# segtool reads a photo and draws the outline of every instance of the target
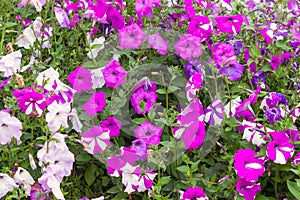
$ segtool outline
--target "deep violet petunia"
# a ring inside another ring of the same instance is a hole
[[[224,67],[220,69],[218,73],[220,74],[224,74],[227,75],[228,79],[232,81],[236,81],[240,79],[241,78],[244,71],[244,67],[238,63],[236,62],[232,62],[230,63]]]

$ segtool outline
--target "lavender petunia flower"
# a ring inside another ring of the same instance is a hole
[[[157,49],[159,54],[164,55],[167,53],[168,45],[168,43],[162,38],[158,32],[154,34],[147,37],[149,43],[152,48]]]
[[[86,144],[85,148],[84,148],[87,152],[91,154],[102,153],[106,148],[106,147],[110,145],[109,129],[100,127],[101,126],[95,126],[83,134],[81,138],[82,142]]]
[[[117,88],[118,87],[126,83],[126,75],[127,73],[125,69],[121,66],[119,62],[115,60],[111,60],[102,70],[103,75],[105,80],[106,86],[107,87]]]
[[[244,71],[244,67],[238,63],[237,62],[233,62],[220,69],[218,73],[220,74],[224,74],[227,75],[228,79],[232,81],[236,81],[240,79],[241,78]]]
[[[238,176],[241,178],[244,178],[247,182],[257,181],[259,176],[261,176],[264,172],[265,171],[264,164],[263,160],[261,160],[255,157],[256,154],[252,149],[248,148],[244,150],[240,149],[234,156],[234,167]]]
[[[144,142],[148,145],[158,145],[160,141],[160,138],[162,134],[162,129],[159,127],[154,125],[147,121],[142,123],[141,123],[139,127],[137,127],[134,131],[134,135],[135,133],[136,138],[144,140]]]
[[[274,162],[275,163],[282,164],[286,164],[288,160],[289,159],[293,156],[294,152],[294,147],[290,142],[290,140],[286,132],[277,132],[275,131],[270,133],[272,137],[272,141],[268,143],[266,153],[268,158]]]
[[[254,200],[257,193],[257,192],[261,190],[260,184],[259,183],[257,184],[250,182],[249,182],[244,179],[238,179],[237,181],[236,188],[239,193],[241,196],[245,197],[245,200]]]
[[[92,116],[103,110],[106,104],[105,92],[95,92],[89,99],[82,107],[86,112],[86,113],[88,116]]]
[[[18,167],[18,168],[13,178],[14,178],[15,182],[19,185],[23,187],[24,187],[25,192],[26,196],[30,196],[31,187],[35,182],[31,175],[30,174],[27,170],[21,167]]]
[[[69,27],[70,23],[70,21],[68,17],[68,15],[64,10],[64,9],[58,7],[54,7],[54,10],[55,16],[60,26],[64,28],[67,27]]]
[[[136,153],[139,157],[141,160],[145,160],[147,157],[147,145],[143,139],[136,139],[138,140],[134,140],[132,143],[131,149],[136,152]]]
[[[183,34],[179,39],[177,43],[174,46],[174,48],[181,58],[185,60],[189,60],[198,58],[202,54],[201,41],[199,37],[194,36],[190,34]]]
[[[224,108],[221,101],[217,98],[216,97],[206,109],[204,113],[205,113],[205,116],[204,121],[209,124],[212,125],[221,125],[223,121],[224,117],[223,115],[224,111]]]
[[[140,47],[143,41],[146,37],[146,35],[140,27],[136,24],[131,24],[133,25],[125,26],[123,28],[118,31],[119,43],[121,48],[125,48],[136,49]]]
[[[52,133],[54,133],[59,130],[62,125],[64,128],[68,128],[69,127],[68,123],[68,119],[70,112],[71,109],[70,104],[59,104],[55,102],[53,102],[47,107],[49,112],[46,115],[46,120],[48,124],[49,128]]]
[[[67,81],[72,85],[73,89],[75,89],[77,93],[83,92],[84,91],[88,91],[92,89],[92,84],[93,86],[92,79],[92,73],[88,70],[80,66],[79,66],[67,77]]]

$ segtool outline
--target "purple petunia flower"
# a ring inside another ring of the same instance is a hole
[[[264,110],[269,110],[267,109],[272,108],[276,107],[280,104],[288,105],[288,103],[285,96],[283,94],[275,92],[272,92],[270,93],[264,97],[262,101],[261,100],[260,108]]]
[[[257,158],[255,158],[256,153],[250,148],[244,149],[246,150],[240,149],[234,156],[234,167],[238,176],[241,178],[244,178],[247,182],[257,181],[259,176],[261,176],[264,172],[265,171],[264,164],[263,160],[261,160]]]
[[[224,117],[223,115],[224,111],[224,106],[223,106],[221,101],[217,98],[216,97],[206,109],[205,112],[205,119],[204,117],[205,122],[211,125],[221,125],[223,121]]]
[[[227,42],[229,44],[233,46],[234,48],[234,53],[235,55],[239,55],[241,52],[242,47],[243,49],[243,41],[241,40],[231,40]]]
[[[147,157],[147,148],[148,150],[146,142],[142,139],[136,139],[138,140],[134,140],[132,143],[131,149],[136,152],[136,153],[139,157],[141,160],[145,160]]]
[[[160,138],[162,134],[162,129],[159,127],[154,125],[147,121],[142,123],[141,123],[139,127],[137,127],[134,131],[134,135],[135,133],[136,138],[144,140],[144,142],[148,145],[158,145],[160,141]]]
[[[112,25],[115,29],[119,30],[123,28],[124,26],[124,16],[117,10],[111,5],[108,8],[107,13],[106,11],[107,16],[107,20],[112,22]]]
[[[6,78],[4,81],[0,82],[0,91],[4,86],[5,85],[6,85],[10,83],[12,79],[11,75],[10,77]]]
[[[225,33],[234,34],[238,34],[236,33],[240,32],[243,21],[243,16],[240,14],[236,15],[230,16],[219,16],[215,18],[219,30]]]
[[[89,153],[91,154],[102,153],[106,148],[106,147],[110,145],[109,129],[100,127],[101,126],[95,126],[91,128],[86,132],[84,132],[81,138],[81,141],[86,145],[84,149]]]
[[[196,97],[196,92],[201,88],[203,81],[203,75],[200,73],[197,72],[195,73],[190,77],[188,81],[185,90],[186,88],[187,99],[190,101]]]
[[[72,85],[73,89],[75,89],[77,93],[84,92],[82,91],[87,91],[91,90],[93,85],[92,80],[92,73],[88,70],[80,66],[79,66],[67,77],[67,81]]]
[[[186,149],[196,149],[200,147],[204,140],[206,134],[204,120],[203,122],[204,116],[203,107],[199,99],[195,98],[179,115],[177,118],[177,123],[181,124],[181,126],[178,126],[174,127],[174,136],[175,138],[184,140],[184,142]]]
[[[276,121],[280,121],[281,117],[281,113],[280,108],[277,108],[273,107],[275,108],[271,108],[267,110],[266,109],[265,116],[267,117],[270,124],[274,124]]]
[[[197,16],[191,20],[188,26],[188,33],[189,33],[194,36],[200,37],[202,41],[208,38],[209,38],[212,33],[212,24],[210,20],[207,16]]]
[[[287,30],[281,29],[283,28],[274,23],[271,23],[267,25],[267,29],[266,34],[272,39],[279,40],[283,40],[284,36],[287,36],[288,32]]]
[[[54,7],[54,10],[55,16],[60,26],[64,28],[65,27],[69,27],[70,23],[70,19],[69,21],[68,15],[64,10],[64,9],[58,7]]]
[[[278,132],[274,131],[269,133],[272,137],[272,141],[268,143],[266,153],[267,157],[275,163],[282,164],[286,164],[288,160],[289,159],[293,156],[294,152],[294,146],[290,143],[290,139],[287,134],[287,133],[280,131],[282,132]]]
[[[181,58],[185,60],[189,60],[198,58],[202,54],[201,41],[199,37],[194,36],[190,34],[183,34],[179,39],[177,43],[174,46],[174,48]]]
[[[244,67],[238,63],[237,62],[233,62],[220,69],[218,73],[220,74],[224,74],[227,75],[228,79],[232,81],[236,81],[240,79],[242,76],[244,69]]]
[[[185,3],[185,12],[189,15],[187,16],[191,19],[194,18],[196,12],[193,6],[193,0],[186,0]]]
[[[180,199],[181,200],[190,200],[195,199],[208,200],[208,198],[204,192],[203,189],[197,186],[191,188],[189,188],[185,191]]]
[[[257,86],[262,84],[264,85],[266,82],[265,72],[262,70],[260,70],[254,74],[251,80],[252,84],[255,88],[259,87]]]
[[[188,61],[184,67],[184,71],[187,78],[190,79],[191,76],[196,72],[198,72],[202,74],[203,75],[205,75],[205,67],[201,61],[190,60],[192,61]]]
[[[247,200],[254,200],[257,193],[257,192],[261,190],[260,184],[255,184],[251,182],[249,182],[244,179],[238,179],[237,181],[236,188],[240,195],[246,198],[244,199]]]
[[[277,70],[277,69],[281,62],[279,57],[276,55],[274,56],[273,56],[270,62],[271,67],[272,65],[273,70]]]
[[[150,111],[153,107],[153,106],[156,102],[158,96],[153,92],[147,92],[142,88],[140,88],[133,93],[131,99],[130,98],[131,104],[134,108],[135,112],[138,114],[144,114]]]
[[[143,41],[146,37],[146,35],[140,27],[136,24],[131,24],[133,25],[125,26],[123,28],[118,31],[119,43],[121,48],[125,48],[136,49],[140,47]]]
[[[119,62],[115,60],[111,60],[102,70],[103,75],[105,80],[106,86],[107,87],[117,88],[118,87],[126,83],[126,75],[127,73],[125,69],[121,66]]]
[[[167,53],[168,45],[168,43],[162,38],[158,32],[154,34],[147,37],[148,41],[152,48],[157,49],[159,54],[164,55]]]
[[[237,57],[235,56],[234,52],[234,48],[232,45],[224,43],[218,43],[218,44],[214,46],[213,53],[214,62],[215,62],[217,68],[220,68],[232,62],[236,62]]]
[[[92,116],[102,111],[106,104],[105,92],[95,92],[89,99],[82,107],[86,112],[88,116]]]
[[[111,116],[106,119],[107,120],[102,121],[100,125],[102,128],[106,128],[110,130],[110,134],[109,132],[110,137],[115,137],[119,135],[120,134],[120,130],[122,123],[122,122],[113,116]]]

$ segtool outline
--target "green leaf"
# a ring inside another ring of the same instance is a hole
[[[157,88],[156,93],[161,94],[166,94],[166,90],[164,89],[158,89]]]
[[[287,185],[289,190],[294,196],[295,197],[299,199],[300,199],[300,187],[297,186],[297,183],[289,181],[287,181]]]
[[[180,166],[176,168],[178,169],[177,170],[181,172],[185,173],[191,169],[187,166]]]
[[[158,185],[162,186],[168,184],[170,182],[171,178],[170,176],[164,176],[166,177],[161,177],[158,183]]]
[[[81,153],[77,156],[76,157],[76,161],[83,162],[88,162],[91,158],[91,156],[87,153]]]
[[[146,121],[146,119],[144,118],[136,118],[132,120],[134,123],[138,125]]]
[[[256,200],[269,200],[269,198],[263,195],[259,194],[258,194],[255,199]]]
[[[88,185],[91,186],[94,182],[96,178],[95,171],[96,173],[97,167],[97,166],[93,164],[89,166],[85,171],[85,179]]]
[[[250,53],[249,51],[251,57],[253,58],[257,58],[260,54],[260,52],[258,48],[256,46],[252,45],[250,49]]]

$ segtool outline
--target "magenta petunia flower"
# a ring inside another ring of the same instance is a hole
[[[213,53],[214,62],[215,62],[217,68],[220,68],[224,66],[230,64],[228,63],[236,62],[237,58],[234,53],[234,48],[232,45],[224,43],[218,43],[218,44],[214,46]]]
[[[119,62],[115,60],[111,60],[102,70],[103,75],[105,80],[106,86],[107,87],[117,88],[118,87],[126,83],[126,74],[127,74],[126,70],[122,67],[121,66]]]
[[[107,159],[108,173],[109,174],[112,176],[119,177],[121,174],[122,173],[121,168],[125,166],[126,163],[133,165],[135,161],[137,161],[139,158],[135,151],[127,147],[121,147],[120,149],[120,153],[117,155],[112,156]]]
[[[215,19],[217,23],[217,27],[218,25],[219,30],[225,33],[234,34],[238,34],[236,33],[240,32],[243,21],[243,16],[240,14],[236,15],[230,16],[219,16],[215,18]]]
[[[113,116],[111,116],[106,119],[107,120],[102,121],[100,125],[102,128],[106,128],[110,130],[110,137],[115,137],[119,135],[120,134],[120,130],[122,123],[122,122]]]
[[[257,184],[250,182],[249,182],[244,179],[238,179],[237,181],[236,188],[239,193],[241,196],[245,197],[245,200],[254,200],[257,193],[257,192],[261,190],[260,184],[259,183]]]
[[[107,14],[107,20],[112,22],[112,26],[116,29],[118,30],[123,28],[124,26],[124,16],[112,6],[111,5],[108,7]]]
[[[160,138],[162,134],[162,129],[159,127],[154,125],[147,121],[142,123],[141,123],[139,127],[137,127],[134,131],[134,135],[135,133],[136,138],[144,140],[147,145],[158,145],[160,141]]]
[[[150,111],[153,107],[156,102],[158,96],[153,92],[147,92],[142,88],[140,88],[133,93],[131,99],[130,98],[131,104],[134,108],[135,112],[138,114],[144,114]]]
[[[265,170],[264,165],[264,161],[257,158],[255,158],[256,153],[250,148],[248,148],[244,150],[243,149],[239,149],[237,153],[234,156],[234,167],[238,176],[241,178],[244,178],[247,182],[257,181],[259,176],[263,174]]]
[[[77,93],[84,92],[82,91],[87,91],[91,90],[93,85],[92,80],[92,73],[88,70],[83,67],[79,66],[67,77],[67,81],[72,85],[73,89],[75,89]]]
[[[147,77],[145,77],[141,79],[135,86],[133,91],[135,92],[142,88],[145,92],[154,93],[156,92],[157,88],[156,83],[152,81],[152,80]]]
[[[210,20],[207,16],[197,16],[191,20],[188,26],[188,33],[189,33],[195,36],[200,37],[202,41],[209,38],[212,33],[213,30],[211,21]]]
[[[216,97],[206,109],[205,112],[205,119],[204,117],[205,122],[211,125],[221,125],[223,121],[224,117],[223,115],[224,111],[224,106],[223,106],[221,101],[217,98]]]
[[[293,161],[290,163],[293,165],[298,165],[300,162],[300,152],[299,152],[293,157]]]
[[[152,18],[153,17],[152,8],[153,5],[159,6],[159,4],[160,0],[137,0],[134,7],[135,7],[136,12],[139,18],[143,17],[141,16],[146,16],[150,18]]]
[[[15,117],[11,117],[10,114],[2,110],[0,112],[0,145],[2,145],[10,143],[12,138],[15,138],[20,145],[21,141],[20,139],[22,135],[22,130],[21,132],[22,127],[22,123]]]
[[[189,188],[185,191],[180,199],[181,200],[190,200],[194,199],[209,200],[209,199],[204,192],[205,191],[201,188],[197,186],[194,187],[190,188]]]
[[[101,126],[94,126],[86,132],[84,132],[81,138],[81,141],[86,145],[84,149],[89,153],[91,154],[102,153],[106,148],[106,147],[110,145],[109,129],[100,127]]]
[[[273,70],[277,70],[277,69],[281,62],[279,57],[276,55],[274,56],[273,56],[270,62],[271,67],[272,65]]]
[[[187,98],[189,101],[193,100],[196,96],[196,92],[201,88],[203,81],[203,75],[201,73],[197,72],[195,72],[189,79],[188,81],[185,89],[186,89]]]
[[[147,157],[147,153],[148,147],[146,143],[143,139],[137,139],[132,142],[131,150],[135,151],[137,155],[138,155],[141,160],[145,160]]]
[[[201,43],[201,39],[198,37],[194,36],[190,34],[183,34],[179,39],[177,43],[174,46],[174,48],[181,58],[185,60],[195,59],[201,56],[202,52]]]
[[[159,54],[164,55],[167,53],[168,45],[168,43],[162,38],[158,32],[156,33],[147,37],[148,41],[152,48],[157,49]]]
[[[102,111],[106,104],[105,92],[95,92],[89,99],[82,107],[86,112],[88,116],[92,116]]]
[[[143,192],[152,188],[153,184],[153,181],[155,177],[158,174],[149,170],[143,170],[142,172],[141,168],[137,168],[135,172],[139,174],[139,176],[138,183],[139,181],[138,189],[136,189],[140,192]]]
[[[184,140],[184,142],[186,149],[196,149],[200,147],[204,140],[206,134],[204,120],[203,122],[204,116],[203,107],[199,99],[195,98],[179,115],[177,118],[177,123],[181,124],[181,126],[178,126],[174,127],[174,136],[175,138]]]
[[[194,18],[196,12],[193,6],[193,1],[191,0],[186,0],[185,3],[185,11],[188,15],[189,18]]]
[[[277,132],[275,131],[270,133],[272,137],[272,141],[268,143],[266,153],[268,158],[274,162],[275,163],[282,164],[286,164],[288,160],[289,159],[293,156],[294,152],[294,147],[290,142],[290,140],[286,132]]]
[[[231,62],[231,63],[220,69],[218,73],[220,74],[224,74],[227,75],[228,79],[231,81],[236,81],[240,79],[241,78],[244,71],[244,67],[238,63],[236,62]]]
[[[5,85],[6,85],[10,83],[12,79],[12,76],[9,77],[5,79],[5,80],[0,82],[0,91],[4,86]]]
[[[136,24],[131,24],[133,25],[125,26],[123,28],[118,31],[119,43],[121,48],[125,48],[136,49],[140,47],[143,41],[146,37],[146,35],[140,27]]]
[[[106,0],[97,0],[95,5],[91,3],[89,3],[89,8],[94,11],[96,17],[100,18],[104,17],[105,14],[108,8],[107,3],[106,5]]]

